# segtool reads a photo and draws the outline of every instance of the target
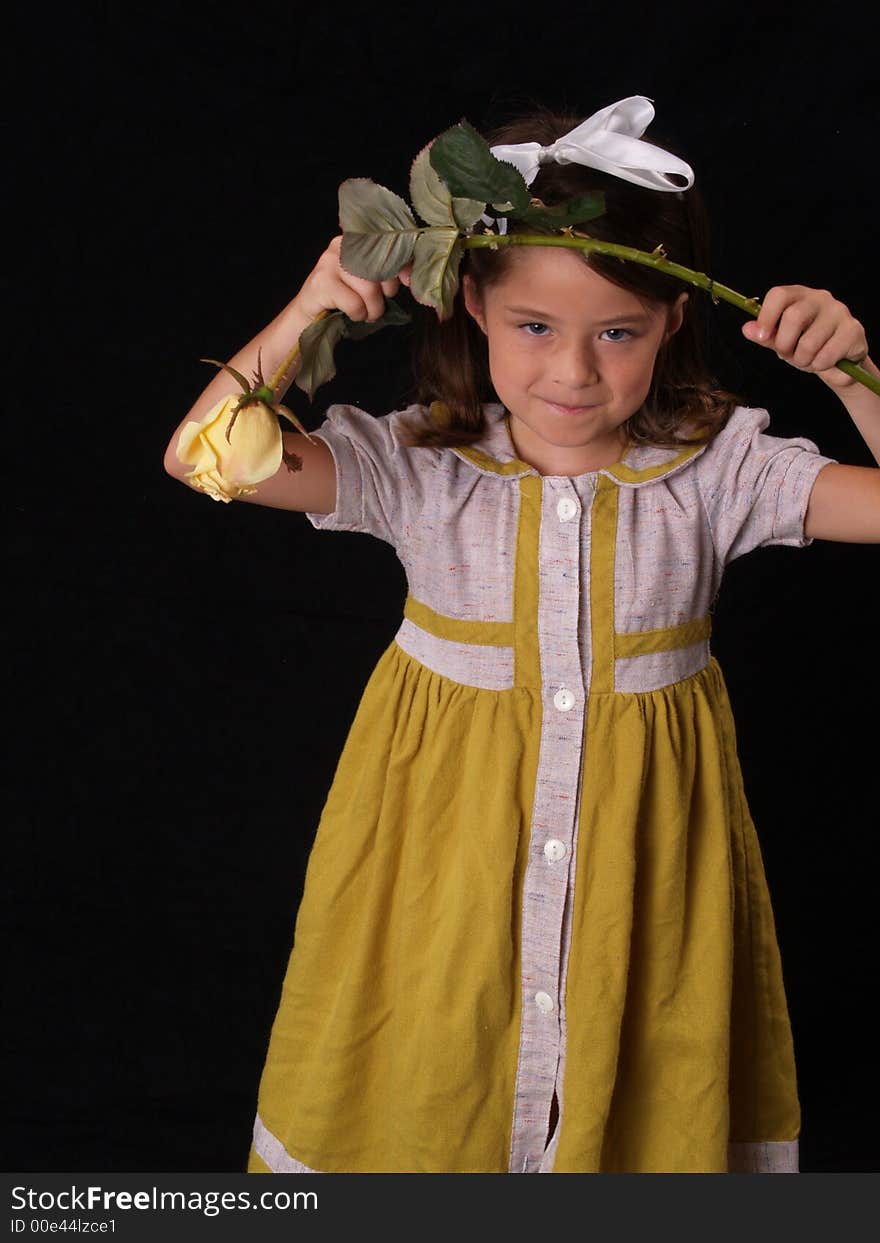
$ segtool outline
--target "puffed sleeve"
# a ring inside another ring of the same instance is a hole
[[[328,514],[306,512],[306,517],[316,529],[366,533],[391,544],[399,551],[407,525],[417,520],[423,504],[424,490],[436,463],[436,450],[426,447],[408,447],[401,439],[403,418],[417,423],[427,415],[424,407],[415,405],[378,418],[353,405],[338,404],[329,407],[322,425],[311,434],[327,442],[334,458],[337,479],[336,509]]]
[[[816,445],[806,437],[782,438],[764,434],[771,420],[768,411],[761,408],[737,407],[725,426],[695,463],[698,482],[718,559],[723,566],[755,548],[776,544],[806,547],[813,541],[804,535],[804,521],[812,487],[821,468],[837,460],[820,454]]]

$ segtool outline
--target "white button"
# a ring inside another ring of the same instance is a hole
[[[557,503],[557,511],[559,518],[563,521],[569,521],[577,512],[577,505],[575,501],[569,497],[564,497]]]
[[[563,858],[566,852],[566,848],[564,843],[557,839],[550,839],[545,843],[544,850],[544,854],[549,861],[557,861]]]
[[[548,1013],[552,1011],[554,1007],[554,1003],[550,995],[542,991],[535,993],[535,1002],[539,1009],[544,1013]]]
[[[556,693],[554,697],[554,704],[560,711],[566,711],[572,708],[575,703],[575,696],[570,690],[563,688]]]

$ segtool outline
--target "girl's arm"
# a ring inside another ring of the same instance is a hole
[[[804,533],[807,537],[848,542],[880,543],[880,397],[839,370],[835,363],[846,357],[880,378],[880,369],[867,357],[867,342],[862,324],[827,291],[798,286],[776,286],[767,293],[757,318],[743,325],[743,334],[750,340],[774,349],[778,356],[799,369],[816,372],[821,380],[834,390],[855,423],[879,467],[875,468],[828,464],[816,476],[805,518]]]
[[[385,312],[385,295],[393,296],[400,286],[398,277],[378,283],[348,274],[339,264],[341,235],[332,240],[295,297],[278,315],[228,362],[249,378],[256,370],[259,356],[263,375],[268,379],[282,363],[306,327],[325,309],[339,309],[355,321],[376,320]],[[336,503],[336,471],[331,451],[323,440],[312,441],[297,431],[282,431],[284,450],[295,453],[302,460],[302,469],[294,472],[282,467],[271,477],[254,486],[256,491],[239,499],[264,506],[317,513],[333,513]],[[176,451],[181,429],[191,421],[200,422],[223,397],[241,392],[227,371],[218,371],[173,433],[164,455],[164,468],[169,475],[183,482],[190,467],[178,459]],[[298,356],[275,391],[276,400],[281,401],[298,371]]]

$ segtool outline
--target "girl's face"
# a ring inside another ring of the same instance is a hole
[[[557,247],[524,247],[516,252],[505,277],[479,297],[472,276],[463,276],[466,308],[487,335],[490,371],[497,396],[507,409],[516,455],[546,475],[574,476],[618,462],[627,442],[620,426],[642,406],[650,388],[658,348],[681,326],[687,294],[681,293],[673,306],[646,307],[634,294],[618,287],[587,266],[579,256]]]

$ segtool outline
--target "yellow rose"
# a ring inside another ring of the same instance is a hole
[[[191,421],[181,430],[176,453],[180,461],[193,467],[184,478],[193,487],[206,493],[215,500],[227,502],[256,492],[253,485],[274,475],[281,465],[283,444],[280,425],[274,411],[260,401],[246,405],[239,412],[227,441],[227,432],[239,395],[232,394],[222,399],[200,422]]]

